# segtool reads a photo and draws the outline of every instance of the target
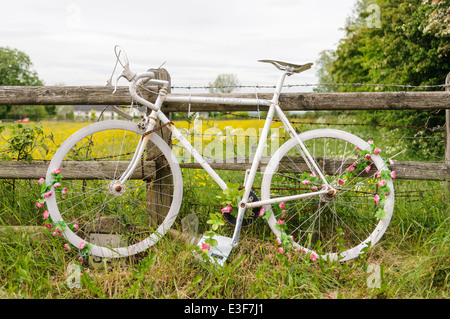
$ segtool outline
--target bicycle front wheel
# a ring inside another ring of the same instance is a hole
[[[61,226],[64,237],[77,248],[82,247],[89,243],[89,253],[95,256],[112,258],[132,255],[142,251],[153,245],[164,235],[174,222],[181,204],[182,192],[182,178],[180,168],[169,146],[157,134],[151,134],[147,147],[129,178],[120,184],[119,179],[129,166],[143,133],[134,122],[116,121],[99,122],[89,125],[70,136],[59,148],[50,162],[46,177],[46,182],[55,181],[54,170],[61,169],[62,180],[58,188],[52,195],[45,199],[53,224]]]
[[[319,256],[333,260],[345,261],[356,257],[361,254],[368,245],[374,246],[383,235],[390,222],[394,206],[394,187],[391,179],[387,179],[381,184],[386,183],[382,189],[379,185],[382,178],[377,178],[379,172],[389,170],[380,155],[370,154],[369,159],[361,155],[361,150],[369,150],[371,146],[360,138],[343,131],[331,129],[318,129],[299,134],[299,136],[329,183],[337,191],[333,196],[323,194],[287,202],[282,209],[270,206],[265,208],[274,212],[268,220],[269,226],[277,237],[289,238],[290,243],[297,252],[310,255],[314,259]],[[294,137],[282,145],[272,157],[266,168],[262,184],[262,200],[321,190],[320,180],[310,169],[302,158],[300,146]],[[375,217],[380,211],[384,211],[382,220]],[[389,189],[388,193],[382,195],[381,191]],[[356,167],[365,167],[357,171]]]

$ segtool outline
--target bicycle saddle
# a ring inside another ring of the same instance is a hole
[[[273,60],[258,60],[258,62],[270,63],[272,64],[279,69],[284,71],[288,67],[289,67],[291,72],[295,73],[299,73],[307,70],[310,69],[313,64],[314,63],[309,63],[302,65],[295,64],[281,61]]]

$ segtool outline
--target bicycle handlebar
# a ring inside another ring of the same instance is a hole
[[[138,74],[133,77],[130,81],[129,90],[131,95],[136,101],[145,106],[153,110],[158,110],[158,108],[152,103],[141,97],[137,94],[136,89],[138,82],[142,82],[144,80],[148,78],[153,79],[155,76],[153,72],[143,72],[145,73]]]
[[[153,110],[157,111],[159,108],[154,104],[148,101],[137,94],[136,89],[137,85],[139,85],[143,82],[147,82],[155,84],[160,85],[167,89],[169,85],[168,81],[154,79],[155,77],[155,73],[149,71],[138,74],[132,72],[129,66],[129,61],[126,54],[120,46],[115,46],[114,50],[117,59],[116,66],[118,61],[123,68],[123,70],[119,77],[116,80],[115,88],[113,92],[114,93],[117,87],[117,83],[121,77],[125,78],[130,82],[129,86],[129,90],[132,97],[139,103]]]

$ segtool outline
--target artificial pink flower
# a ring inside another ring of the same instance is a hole
[[[343,180],[340,178],[338,178],[338,181],[339,185],[343,185],[344,184],[344,180]]]
[[[285,219],[286,215],[286,210],[282,210],[282,215],[281,219]]]
[[[311,178],[312,177],[316,177],[316,174],[314,173],[310,173]]]
[[[222,213],[228,213],[233,209],[229,203],[226,207],[221,210]]]
[[[281,219],[278,219],[277,222],[278,225],[282,226],[284,223]]]
[[[371,166],[370,165],[365,168],[366,173],[369,173],[371,169]]]
[[[71,250],[70,246],[66,243],[67,244],[64,244],[65,249],[69,251]]]
[[[284,254],[284,249],[282,247],[278,247],[278,253],[283,254]]]
[[[377,155],[381,152],[381,149],[377,147],[377,148],[374,149],[374,154]]]
[[[62,195],[66,195],[67,191],[67,187],[63,187],[65,188],[62,188],[61,193]]]
[[[279,208],[283,210],[285,207],[285,202],[281,202],[279,205]]]
[[[260,217],[264,216],[265,208],[263,207],[260,209],[259,216]]]
[[[79,249],[82,250],[84,247],[85,249],[86,243],[86,241],[85,243],[84,241],[80,243]]]
[[[204,250],[208,250],[209,252],[210,248],[210,245],[208,244],[202,243],[202,245],[201,249]]]
[[[374,199],[376,203],[377,204],[378,204],[380,200],[380,197],[377,193],[374,197]]]
[[[49,217],[49,213],[46,209],[43,214],[43,216],[44,220],[48,218]]]
[[[312,188],[311,186],[311,190],[316,191],[318,190],[318,187],[317,186],[313,186]]]
[[[350,172],[354,171],[355,168],[354,165],[351,165],[347,170]]]
[[[52,190],[44,194],[44,197],[51,197],[49,196],[53,195],[54,191]]]
[[[53,186],[54,188],[58,188],[62,186],[59,182],[55,183]]]
[[[303,180],[302,183],[302,184],[306,185],[311,184],[311,181],[307,180]]]
[[[373,144],[373,141],[371,140],[370,139],[367,143],[371,145]]]
[[[391,178],[395,179],[396,177],[396,173],[397,172],[393,171],[391,173]]]
[[[389,164],[392,166],[394,166],[395,162],[390,158],[389,160]]]
[[[38,201],[37,203],[36,201],[36,206],[40,208],[44,207],[44,202]]]
[[[386,185],[386,181],[385,180],[381,180],[378,185],[381,187],[384,187]]]
[[[45,227],[49,229],[51,229],[52,228],[52,224],[48,223],[45,223],[44,226]]]
[[[314,262],[317,260],[317,256],[315,254],[311,254],[310,256],[310,260]]]
[[[276,238],[277,245],[280,246],[282,245],[282,243],[280,239],[281,238]]]
[[[366,154],[365,157],[367,160],[371,159],[371,155],[370,154]]]
[[[306,253],[306,250],[303,249],[302,252],[303,255],[306,255],[307,251]]]
[[[40,178],[38,181],[39,185],[43,185],[41,184],[46,180],[44,178]]]
[[[379,170],[376,174],[376,177],[379,178],[381,177],[381,173]]]

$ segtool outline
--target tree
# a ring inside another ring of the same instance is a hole
[[[347,21],[345,28],[346,37],[341,39],[336,50],[323,52],[319,61],[319,83],[364,83],[389,85],[394,84],[419,86],[443,84],[450,69],[450,27],[448,11],[450,0],[359,0],[355,6],[353,14]],[[426,124],[429,130],[418,132],[413,129],[403,128],[400,133],[407,136],[423,135],[428,136],[445,124],[445,115],[443,111],[437,112],[410,110],[412,111],[368,111],[355,113],[363,123],[382,124],[388,122],[396,125],[420,127]],[[320,88],[317,91],[324,91],[330,88],[339,91],[392,91],[400,89],[393,86],[357,85],[340,86]],[[411,154],[426,156],[425,152],[443,153],[443,144],[436,140],[430,140],[426,148],[411,144]],[[426,88],[426,90],[442,90],[442,88]],[[374,18],[378,18],[378,24],[373,22]]]
[[[314,89],[314,91],[319,92],[331,92],[337,90],[337,86],[331,84],[335,83],[330,68],[333,62],[336,58],[334,50],[325,50],[319,53],[319,59],[315,62],[317,69],[316,75],[318,78],[318,83],[324,85]]]
[[[210,82],[209,85],[209,92],[212,93],[230,93],[237,88],[240,84],[236,74],[219,74],[215,80],[214,82]],[[209,112],[209,116],[211,117],[215,117],[219,114],[221,113],[218,112]]]
[[[28,55],[21,51],[7,47],[0,47],[0,86],[42,86],[43,82],[39,78],[36,71],[33,70],[33,65]]]
[[[231,93],[234,89],[240,85],[237,76],[234,74],[219,74],[215,80],[214,82],[210,82],[209,85],[209,89],[210,93]]]
[[[44,85],[42,80],[40,80],[37,73],[34,69],[30,57],[21,51],[7,47],[0,47],[0,86],[40,86]],[[52,106],[14,106],[8,105],[0,107],[0,118],[9,118],[16,119],[24,117],[28,117],[35,119],[45,116],[49,113],[54,113],[56,107]]]

